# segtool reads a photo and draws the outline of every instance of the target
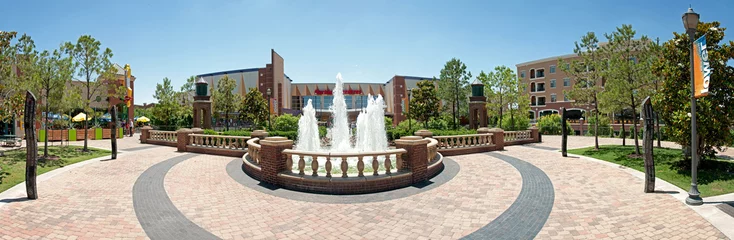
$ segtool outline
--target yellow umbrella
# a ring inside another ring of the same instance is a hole
[[[137,122],[139,122],[146,123],[150,121],[150,119],[144,116],[143,117],[139,117],[137,120]]]
[[[71,121],[76,122],[80,122],[85,120],[86,117],[86,120],[90,120],[91,118],[92,117],[87,117],[85,113],[80,113],[71,119],[73,120]]]

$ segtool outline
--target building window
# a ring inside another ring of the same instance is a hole
[[[354,96],[345,96],[345,101],[347,110],[348,109],[353,109],[352,98]]]
[[[536,73],[535,69],[531,69],[530,72],[530,79],[532,79],[536,78]]]
[[[563,79],[564,83],[563,81],[563,86],[566,87],[570,86],[570,78],[565,78]]]
[[[556,100],[556,94],[551,94],[551,98],[550,102],[552,103],[556,102],[557,98]]]
[[[358,109],[366,108],[368,103],[369,97],[364,95],[358,95],[360,96],[355,96],[355,108]]]
[[[545,102],[545,97],[538,97],[537,100],[537,105],[542,106],[546,105]]]
[[[555,88],[556,86],[556,79],[551,79],[550,82],[550,88]]]
[[[536,92],[541,92],[545,91],[544,83],[537,83],[536,86]]]
[[[555,65],[551,65],[549,68],[549,72],[552,74],[556,72],[556,67]]]
[[[544,69],[537,69],[536,72],[536,78],[543,78],[544,76]]]
[[[300,100],[301,100],[301,98],[297,96],[292,96],[291,109],[302,109],[303,107]]]
[[[522,70],[520,73],[520,77],[524,79],[525,77],[525,70]]]
[[[333,96],[324,96],[323,101],[323,105],[322,109],[329,109],[333,104]]]
[[[569,101],[567,95],[564,94],[564,98],[563,96],[565,102],[568,102]]]
[[[531,82],[530,85],[530,91],[532,92],[536,92],[536,84],[535,82]]]

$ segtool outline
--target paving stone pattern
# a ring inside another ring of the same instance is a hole
[[[522,160],[493,152],[487,154],[493,157],[504,161],[512,165],[521,174],[523,183],[521,191],[514,203],[504,212],[494,220],[478,230],[463,239],[531,239],[535,237],[544,225],[553,207],[554,195],[553,185],[548,177],[543,171],[532,165]]]
[[[186,160],[195,157],[197,154],[187,154],[178,156],[154,165],[140,175],[133,188],[133,201],[134,207],[138,220],[148,236],[152,239],[218,239],[218,238],[195,224],[186,218],[173,204],[169,198],[164,188],[164,177],[173,166]]]

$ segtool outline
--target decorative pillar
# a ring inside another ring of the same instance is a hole
[[[182,128],[176,131],[177,135],[177,150],[180,152],[186,152],[186,147],[189,143],[189,137],[188,135],[192,133],[192,130],[187,128]]]
[[[269,136],[269,133],[267,131],[263,130],[256,130],[252,132],[251,132],[250,136],[253,138],[257,138],[261,140],[262,140]]]
[[[495,145],[495,150],[504,150],[504,144],[505,146],[504,139],[504,130],[499,128],[491,128],[493,129],[483,130],[482,133],[486,131],[493,134],[492,139],[492,140]],[[478,133],[480,132],[479,130]]]
[[[145,126],[141,128],[140,142],[143,143],[147,143],[147,139],[149,138],[149,131],[152,130],[152,127],[149,126]]]
[[[428,164],[427,160],[428,158],[428,152],[427,145],[430,140],[417,136],[405,136],[396,140],[395,139],[396,148],[403,148],[408,152],[402,156],[403,162],[402,170],[407,170],[412,172],[412,183],[419,183],[428,180],[427,170]]]
[[[644,130],[643,138],[644,154],[645,178],[645,185],[644,192],[649,193],[654,192],[655,188],[655,170],[653,152],[654,115],[653,109],[649,95],[648,97],[643,100],[642,107],[642,113],[644,120],[643,124]]]
[[[286,170],[286,155],[281,152],[286,149],[291,149],[293,145],[293,141],[283,137],[267,137],[264,139],[259,141],[261,148],[260,155],[261,177],[261,181],[276,185],[278,184],[277,177],[278,173]]]
[[[484,95],[484,84],[483,84],[476,79],[471,85],[472,94],[470,98],[469,109],[469,113],[470,129],[476,129],[479,127],[487,127],[487,120],[486,98]]]
[[[531,136],[533,140],[532,141],[533,143],[537,143],[541,142],[541,137],[539,131],[539,130],[536,126],[532,126],[529,130],[531,131]]]
[[[433,137],[433,133],[431,131],[424,129],[422,129],[417,131],[413,134],[416,136],[419,136],[423,138],[431,138]]]
[[[212,111],[212,103],[208,94],[208,83],[201,77],[196,83],[196,95],[194,96],[193,111],[193,124],[194,128],[198,128],[211,129],[212,127],[211,121]]]

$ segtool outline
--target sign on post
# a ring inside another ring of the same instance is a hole
[[[693,44],[694,54],[694,62],[693,60],[694,72],[695,92],[694,94],[695,98],[703,97],[708,95],[709,91],[710,78],[711,74],[711,69],[709,61],[707,48],[706,43],[705,35],[696,40]]]

